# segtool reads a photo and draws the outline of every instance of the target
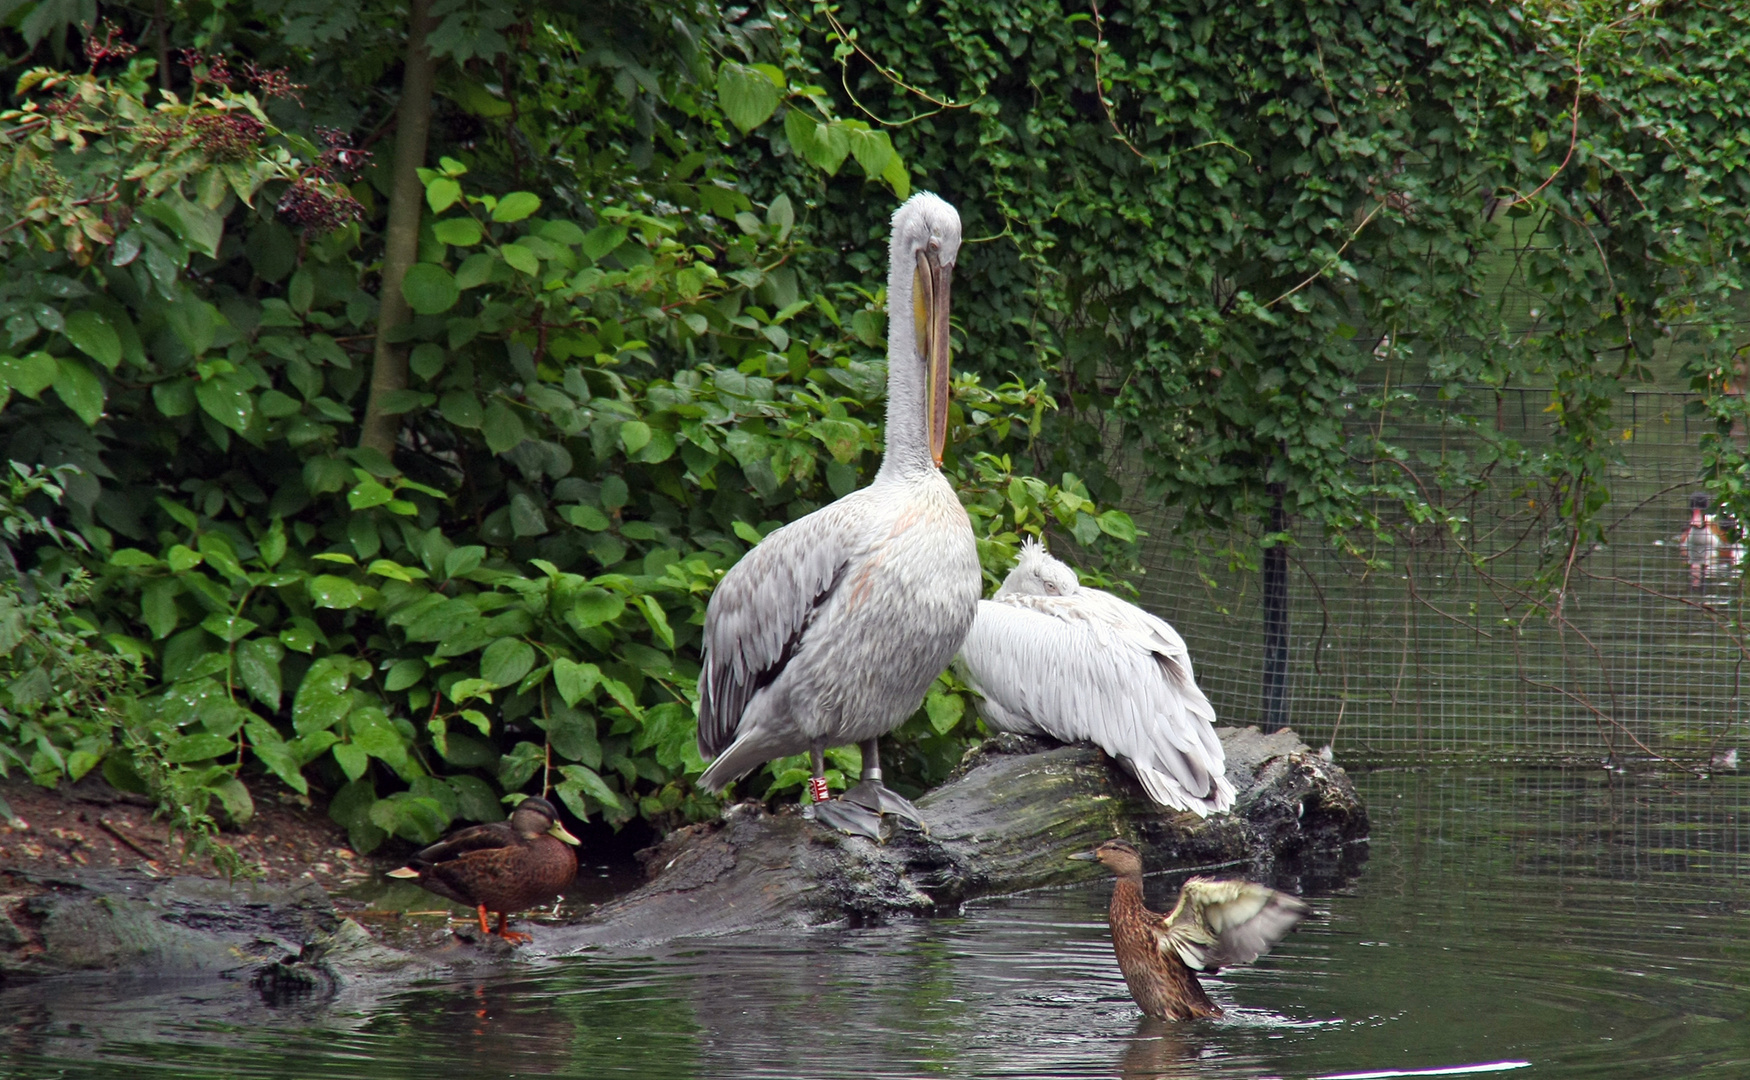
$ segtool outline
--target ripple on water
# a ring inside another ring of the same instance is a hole
[[[1749,959],[1750,784],[1732,780],[1687,790],[1574,773],[1434,773],[1373,773],[1357,778],[1375,813],[1372,856],[1360,881],[1316,902],[1320,913],[1258,964],[1206,980],[1229,1014],[1219,1021],[1172,1025],[1139,1017],[1113,960],[1103,914],[1109,884],[1043,892],[974,905],[960,918],[871,929],[747,935],[545,963],[512,974],[266,1009],[235,981],[68,979],[0,989],[0,1077],[209,1077],[521,1075],[707,1077],[1307,1077],[1527,1059],[1523,1077],[1750,1075],[1750,1040],[1741,1033],[1750,998],[1740,974]],[[1152,904],[1167,907],[1176,879],[1150,878]]]

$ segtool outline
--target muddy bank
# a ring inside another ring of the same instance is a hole
[[[1231,779],[1240,795],[1234,812],[1207,819],[1159,810],[1146,800],[1135,781],[1096,750],[1003,737],[975,751],[952,779],[918,801],[932,831],[896,827],[884,845],[829,832],[789,808],[774,815],[755,803],[734,807],[719,821],[678,831],[642,855],[651,880],[573,924],[532,927],[536,942],[519,950],[464,928],[429,949],[390,949],[341,913],[316,881],[271,884],[153,876],[154,870],[80,867],[10,871],[15,888],[0,896],[0,980],[99,972],[224,980],[241,986],[251,1007],[327,1002],[379,993],[413,980],[501,962],[772,926],[850,924],[951,913],[969,899],[1084,879],[1102,871],[1066,857],[1116,835],[1141,846],[1152,870],[1208,866],[1294,888],[1325,888],[1352,875],[1365,857],[1366,813],[1343,771],[1315,755],[1289,731],[1266,736],[1255,729],[1221,729]]]

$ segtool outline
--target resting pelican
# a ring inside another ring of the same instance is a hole
[[[810,793],[816,818],[843,831],[879,839],[879,814],[891,812],[922,826],[916,807],[882,785],[877,740],[917,710],[931,681],[947,666],[972,623],[983,587],[970,520],[939,468],[945,444],[949,398],[949,306],[951,277],[962,235],[956,210],[932,194],[918,193],[894,213],[889,281],[888,405],[885,460],[871,485],[772,532],[725,575],[707,606],[697,739],[702,757],[715,758],[700,781],[716,791],[770,759],[805,752],[811,753]],[[828,800],[823,758],[825,747],[858,743],[864,762],[859,783],[837,800]]]
[[[1108,593],[1081,586],[1075,572],[1033,540],[1026,541],[1016,565],[992,599],[982,602],[955,666],[983,699],[977,709],[990,727],[1025,734],[1043,734],[1065,742],[1092,741],[1130,769],[1156,804],[1204,815],[1230,809],[1236,793],[1224,774],[1225,753],[1213,731],[1214,709],[1196,684],[1184,639],[1164,621]]]

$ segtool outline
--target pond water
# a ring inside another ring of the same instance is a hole
[[[1742,974],[1750,961],[1750,778],[1668,785],[1603,772],[1376,772],[1356,776],[1374,818],[1372,853],[1357,881],[1313,900],[1317,915],[1257,965],[1207,980],[1228,1018],[1169,1026],[1142,1019],[1127,996],[1106,936],[1107,882],[974,904],[959,918],[877,928],[678,942],[661,948],[536,963],[506,973],[402,989],[387,996],[266,1008],[245,983],[63,980],[0,989],[0,1077],[402,1077],[563,1075],[585,1077],[1323,1077],[1524,1061],[1511,1077],[1750,1076],[1750,991]],[[1148,880],[1153,906],[1165,907],[1178,879],[1165,874]]]

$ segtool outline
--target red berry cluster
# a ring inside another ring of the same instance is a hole
[[[277,205],[276,210],[293,224],[318,233],[332,232],[364,217],[364,207],[343,188],[326,182],[312,171],[291,185]]]
[[[317,232],[333,231],[364,217],[364,208],[336,179],[336,173],[355,174],[369,160],[369,153],[353,146],[349,135],[339,129],[317,127],[314,131],[324,147],[317,161],[308,167],[282,198],[277,207],[278,211],[292,222]]]
[[[84,25],[86,36],[83,48],[91,70],[95,70],[98,64],[107,60],[124,60],[138,53],[137,47],[124,39],[118,40],[122,30],[106,18],[100,27],[105,33],[101,41],[97,38],[95,29],[89,24]]]
[[[211,158],[222,161],[237,161],[248,157],[258,145],[266,127],[253,117],[241,112],[204,113],[190,119],[186,126],[197,145]]]
[[[222,55],[209,56],[193,49],[184,49],[179,51],[179,58],[184,65],[190,69],[192,82],[198,87],[204,84],[211,84],[228,88],[233,88],[235,77],[229,69],[226,57]]]
[[[245,61],[241,74],[232,72],[224,55],[207,55],[196,50],[184,49],[179,52],[180,61],[191,70],[191,79],[195,85],[210,84],[230,89],[252,85],[264,98],[287,97],[302,103],[299,92],[308,86],[293,82],[286,68],[269,69],[257,67],[252,61]]]
[[[302,99],[298,92],[307,88],[307,84],[298,84],[291,81],[288,69],[283,68],[273,69],[258,68],[253,62],[244,62],[244,76],[252,83],[264,98],[284,97],[292,99],[302,105]]]
[[[350,135],[337,129],[318,126],[314,131],[324,146],[320,160],[320,168],[325,176],[332,172],[339,172],[356,176],[371,159],[371,152],[353,146]]]

